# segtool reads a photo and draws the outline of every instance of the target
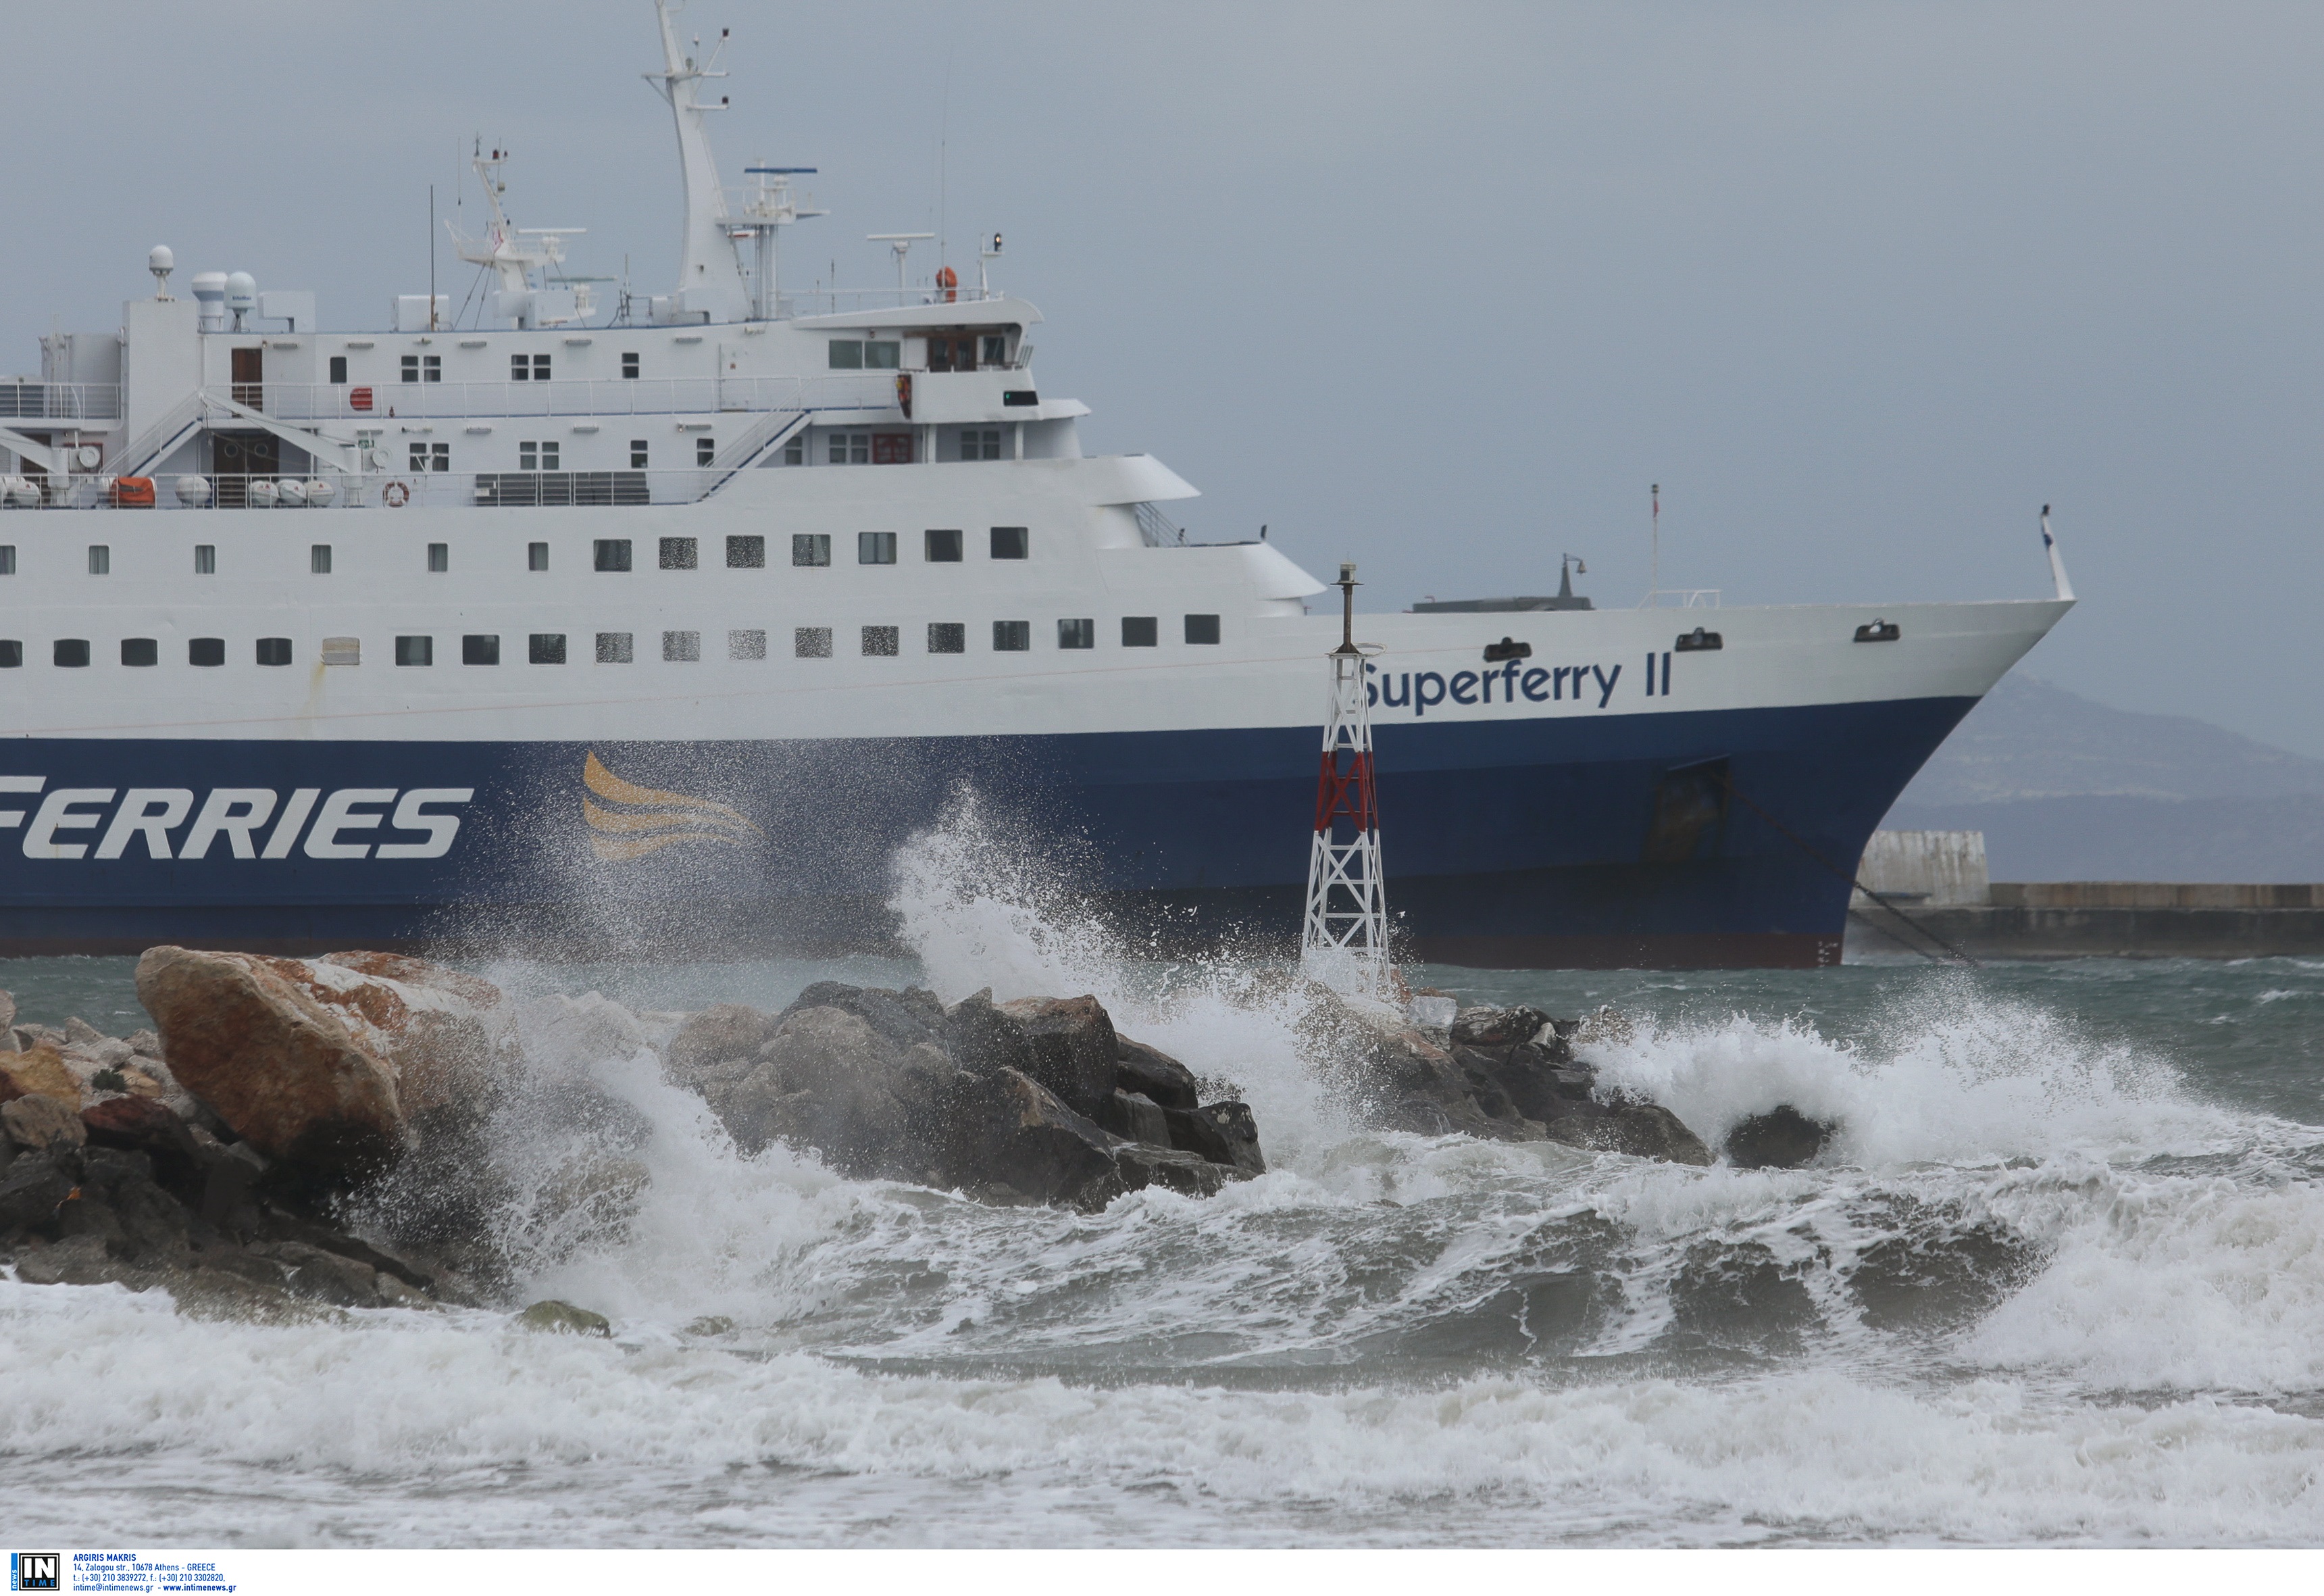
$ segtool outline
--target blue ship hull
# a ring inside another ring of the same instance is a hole
[[[1314,728],[844,742],[543,743],[25,739],[8,744],[0,771],[23,777],[0,830],[0,953],[135,951],[161,941],[290,952],[353,946],[681,953],[879,946],[894,930],[884,907],[895,849],[973,791],[985,832],[1029,849],[1115,913],[1164,927],[1164,942],[1286,946],[1296,933],[1312,821],[1317,749]],[[1379,726],[1375,736],[1390,905],[1412,956],[1483,967],[1809,966],[1838,961],[1854,862],[1895,796],[1975,700],[1946,697],[1765,709]],[[201,859],[182,858],[208,794],[263,789],[291,812],[300,790],[368,789],[317,858],[313,830],[263,851],[269,831],[214,836]],[[393,795],[416,788],[473,795],[431,812],[460,816],[459,831],[438,858],[415,858],[430,834],[394,826]],[[62,789],[84,793],[42,835],[81,857],[32,857],[38,807]],[[190,794],[190,814],[149,797],[150,830],[117,818],[138,792]],[[624,802],[583,786],[590,754],[635,792]],[[687,830],[679,817],[723,809],[733,817]],[[676,826],[692,840],[656,846]]]

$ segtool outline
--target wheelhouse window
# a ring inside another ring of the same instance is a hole
[[[1004,334],[988,334],[982,337],[982,364],[990,366],[1007,364],[1007,339]]]
[[[828,370],[897,369],[900,364],[900,341],[890,339],[835,339],[828,346]]]
[[[561,633],[530,633],[528,641],[528,662],[536,665],[562,665],[567,662],[567,636]]]
[[[1158,646],[1158,618],[1150,616],[1139,617],[1124,616],[1121,620],[1121,645],[1127,648],[1150,648]]]
[[[766,563],[765,538],[761,535],[728,535],[725,540],[725,564],[728,568],[745,569],[763,569]]]
[[[432,667],[432,635],[398,635],[395,640],[395,664],[400,667]]]
[[[658,568],[668,570],[691,570],[698,567],[698,540],[694,537],[663,537],[659,541]]]
[[[997,651],[1028,651],[1030,647],[1030,622],[1019,620],[1015,621],[996,621],[992,623],[993,649]]]
[[[996,428],[965,428],[959,434],[959,458],[964,461],[997,460],[1003,458],[1001,430]]]
[[[965,624],[962,623],[930,623],[927,628],[927,651],[931,654],[962,654],[965,652]]]
[[[1006,559],[1022,560],[1028,558],[1029,532],[1026,527],[994,527],[990,530],[990,558],[996,560]]]
[[[806,462],[806,439],[804,434],[792,436],[785,444],[782,456],[782,463],[787,466],[803,466]]]
[[[792,539],[792,563],[794,567],[827,567],[830,563],[830,538],[828,534],[793,534]]]
[[[827,435],[827,463],[834,465],[869,464],[872,459],[870,432],[834,431]]]
[[[209,668],[222,667],[225,662],[225,641],[221,638],[191,638],[188,644],[188,662],[190,667]]]
[[[830,627],[803,627],[795,629],[794,653],[797,659],[827,659],[832,657],[833,632]]]
[[[859,565],[893,565],[897,563],[897,536],[892,531],[862,531],[858,534]]]
[[[913,462],[913,436],[905,432],[880,432],[872,435],[872,464],[908,464]]]

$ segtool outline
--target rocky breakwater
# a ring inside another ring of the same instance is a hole
[[[29,1283],[116,1283],[167,1288],[188,1309],[263,1318],[343,1307],[476,1301],[476,1289],[451,1269],[385,1239],[358,1235],[346,1221],[351,1195],[401,1161],[436,1126],[478,1112],[509,1056],[507,1008],[492,984],[422,961],[358,953],[301,961],[162,947],[148,951],[136,971],[140,995],[159,1029],[115,1039],[75,1019],[63,1029],[16,1024],[8,1001],[0,1054],[0,1255]]]
[[[1397,1010],[1346,1001],[1316,988],[1300,1028],[1312,1053],[1346,1100],[1375,1128],[1430,1135],[1458,1133],[1506,1141],[1554,1141],[1590,1151],[1619,1153],[1701,1167],[1715,1162],[1711,1148],[1666,1107],[1604,1084],[1580,1050],[1628,1037],[1628,1020],[1611,1010],[1584,1019],[1562,1020],[1529,1006],[1459,1008],[1442,997]],[[1794,1167],[1818,1156],[1834,1128],[1809,1120],[1785,1104],[1730,1130],[1721,1144],[1730,1162],[1747,1167]]]
[[[780,1013],[724,1004],[689,1018],[662,1050],[669,1078],[703,1095],[742,1151],[752,1154],[778,1140],[816,1151],[829,1166],[850,1176],[910,1181],[1003,1204],[1053,1204],[1095,1210],[1128,1192],[1154,1185],[1200,1197],[1266,1168],[1250,1109],[1231,1098],[1207,1102],[1193,1072],[1161,1051],[1120,1035],[1096,998],[1030,998],[996,1005],[988,991],[946,1007],[933,993],[816,983]]]

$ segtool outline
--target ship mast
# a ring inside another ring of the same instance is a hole
[[[722,217],[722,196],[706,128],[706,112],[726,107],[724,96],[715,106],[702,104],[698,86],[702,79],[726,76],[680,50],[670,0],[656,0],[665,60],[662,70],[642,74],[672,107],[680,148],[685,204],[678,290],[670,306],[671,319],[720,323],[744,319],[752,308],[739,258]],[[719,47],[722,51],[729,32],[722,30]]]

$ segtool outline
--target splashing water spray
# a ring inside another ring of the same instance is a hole
[[[1365,678],[1366,654],[1352,640],[1352,602],[1356,565],[1343,561],[1337,584],[1344,596],[1342,644],[1330,654],[1331,694],[1323,736],[1301,948],[1301,967],[1311,977],[1344,994],[1382,1002],[1397,1001],[1397,984],[1389,953]]]

